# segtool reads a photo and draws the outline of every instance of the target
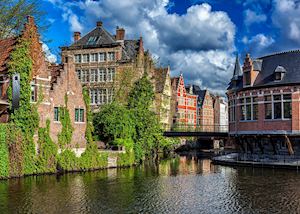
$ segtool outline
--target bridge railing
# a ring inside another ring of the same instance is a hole
[[[170,128],[172,129],[166,131],[175,132],[215,132],[224,133],[228,132],[228,125],[193,125],[177,124]]]

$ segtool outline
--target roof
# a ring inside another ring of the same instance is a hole
[[[234,70],[232,79],[235,80],[237,80],[239,76],[240,76],[242,75],[242,71],[239,60],[238,56],[237,54],[236,58]]]
[[[192,85],[193,89],[193,94],[198,95],[198,104],[200,107],[204,104],[203,103],[207,90],[201,90],[201,88],[197,85]],[[190,88],[190,86],[186,86],[189,88]]]
[[[294,50],[296,51],[283,52],[269,55],[253,60],[254,70],[259,71],[256,79],[252,87],[259,87],[283,85],[296,84],[300,84],[300,50]],[[235,82],[231,81],[227,90],[234,89],[243,89],[243,78],[239,77]],[[284,73],[283,77],[281,81],[276,80],[274,74],[276,72],[280,72]]]
[[[165,83],[168,76],[169,70],[168,66],[167,68],[155,68],[154,73],[155,71],[154,75],[155,81],[155,92],[158,93],[162,93],[164,90]]]
[[[176,89],[178,88],[178,84],[179,84],[180,77],[172,77],[171,80],[171,86]]]
[[[122,52],[122,60],[126,60],[133,59],[137,56],[139,49],[139,40],[124,40],[124,46]]]
[[[3,73],[7,71],[7,63],[9,59],[11,51],[14,49],[16,43],[16,39],[14,38],[10,38],[6,39],[0,40],[0,73]]]
[[[114,44],[118,44],[117,43],[114,37],[101,26],[97,26],[97,27],[81,38],[77,41],[73,43],[70,47],[87,47],[102,46]]]
[[[259,58],[262,62],[262,68],[257,77],[253,85],[254,86],[259,86],[272,85],[283,84],[300,83],[300,51],[291,51],[289,52],[285,52],[277,54],[267,56]],[[280,66],[284,68],[282,69],[286,72],[281,81],[276,81],[274,77],[274,73],[277,68],[278,70],[278,66]]]

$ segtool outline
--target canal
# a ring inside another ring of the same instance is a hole
[[[196,155],[179,156],[163,161],[158,165],[150,164],[134,168],[120,169],[112,169],[94,172],[68,174],[61,176],[46,176],[28,177],[20,179],[14,179],[7,181],[0,181],[0,213],[111,213],[190,213],[300,213],[300,175],[295,171],[243,168],[236,168],[217,166],[212,165],[209,159]]]

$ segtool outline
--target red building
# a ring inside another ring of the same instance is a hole
[[[243,69],[241,69],[237,58],[233,76],[229,85],[227,93],[229,102],[229,133],[239,147],[245,152],[256,152],[264,154],[268,151],[273,154],[288,154],[300,153],[300,148],[298,145],[300,134],[300,55],[300,51],[290,51],[266,56],[256,59],[251,59],[249,54],[247,54],[243,65]]]
[[[198,96],[193,94],[192,91],[187,91],[185,87],[184,82],[183,76],[182,74],[178,77],[176,77],[171,79],[172,93],[172,97],[171,106],[172,104],[171,110],[173,118],[173,128],[180,127],[195,129],[197,125],[197,98]]]

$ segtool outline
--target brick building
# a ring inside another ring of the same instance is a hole
[[[186,90],[184,83],[183,75],[182,74],[178,77],[171,78],[172,95],[171,102],[171,113],[173,120],[172,124],[172,128],[182,128],[195,129],[197,125],[197,95],[194,95],[192,91]]]
[[[115,35],[111,35],[103,26],[102,22],[97,22],[94,29],[81,38],[81,32],[74,32],[74,42],[72,45],[65,47],[61,47],[62,53],[62,60],[64,63],[65,56],[70,55],[75,57],[75,66],[78,77],[83,85],[88,87],[90,93],[92,110],[97,108],[106,103],[110,103],[115,98],[121,102],[125,102],[128,93],[133,82],[140,78],[143,74],[146,68],[146,60],[150,58],[144,50],[142,37],[136,40],[131,40],[125,39],[125,29],[117,27]]]
[[[171,125],[172,120],[171,117],[171,99],[172,91],[171,86],[170,71],[170,67],[166,67],[168,68],[156,68],[154,71],[154,80],[155,78],[154,85],[155,97],[154,104],[155,108],[154,110],[158,116],[160,122],[164,130],[169,130]]]
[[[77,146],[81,147],[85,147],[86,143],[85,137],[86,123],[86,110],[83,98],[81,85],[76,74],[72,56],[65,56],[65,60],[68,60],[68,64],[52,66],[46,61],[39,35],[33,17],[28,17],[27,23],[25,25],[22,34],[17,37],[1,40],[0,41],[1,48],[0,51],[0,87],[1,93],[0,106],[1,110],[0,114],[1,122],[8,122],[9,118],[8,105],[7,89],[9,85],[10,81],[7,68],[7,63],[9,62],[10,54],[14,49],[20,37],[29,41],[30,41],[29,53],[33,63],[31,81],[31,102],[36,105],[38,98],[43,97],[43,99],[38,106],[38,111],[40,119],[40,127],[45,127],[47,118],[50,120],[50,135],[54,142],[57,142],[57,136],[61,131],[62,126],[59,120],[59,115],[60,107],[65,107],[65,96],[68,98],[67,107],[70,113],[71,121],[74,128],[71,145],[68,145],[73,148]]]
[[[296,143],[300,133],[300,63],[300,51],[290,51],[266,56],[256,59],[252,59],[248,53],[246,56],[243,65],[243,69],[241,69],[237,58],[232,80],[229,85],[227,93],[229,102],[229,130],[230,136],[235,139],[237,145],[244,151],[265,153],[267,148],[272,154],[283,154],[288,152],[290,154],[299,153],[299,148]]]

